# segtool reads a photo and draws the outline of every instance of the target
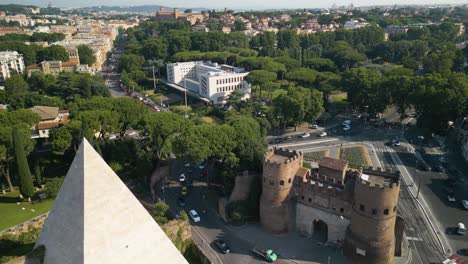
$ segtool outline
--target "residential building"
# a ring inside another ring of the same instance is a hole
[[[140,264],[159,263],[184,264],[188,263],[166,234],[125,184],[93,148],[86,139],[83,139],[50,211],[35,245],[35,249],[44,249],[40,257],[28,256],[26,263],[44,263],[53,264],[76,263],[88,264],[99,263],[136,263]]]
[[[218,65],[217,63],[198,61],[194,62],[186,62],[167,64],[167,78],[168,82],[184,87],[200,96],[208,99],[215,104],[225,104],[228,97],[233,91],[238,90],[244,95],[244,98],[250,98],[250,84],[244,79],[250,72],[245,72],[243,68],[239,68],[227,65]]]
[[[85,64],[80,64],[79,56],[77,47],[70,46],[66,47],[69,57],[69,61],[65,62],[59,61],[42,61],[41,63],[28,66],[26,69],[28,77],[29,75],[30,77],[32,73],[36,71],[40,71],[46,74],[50,74],[57,75],[63,72],[71,72],[90,73],[91,71],[90,67]]]
[[[175,8],[171,11],[172,10],[164,10],[164,6],[161,6],[159,11],[156,12],[155,17],[156,15],[156,20],[160,22],[164,21],[168,21],[177,20],[186,21],[190,22],[191,26],[198,22],[196,21],[202,22],[208,19],[209,17],[208,13],[204,12],[200,13],[187,13],[181,12],[180,13],[179,8]]]
[[[262,188],[262,194],[260,200],[260,222],[263,228],[269,232],[278,234],[296,231],[304,235],[322,237],[324,241],[338,243],[343,246],[343,253],[353,263],[392,263],[394,256],[401,254],[404,226],[404,220],[397,216],[397,210],[400,187],[400,173],[370,168],[359,168],[349,169],[348,161],[325,157],[318,163],[318,169],[308,169],[303,166],[304,157],[301,151],[290,151],[285,149],[273,148],[265,154],[263,163]]]
[[[370,24],[366,22],[361,22],[356,20],[346,21],[343,28],[346,29],[355,29],[365,27],[370,25]]]
[[[34,131],[32,137],[33,138],[48,138],[50,133],[51,129],[57,128],[66,124],[69,122],[69,110],[61,110],[57,107],[41,106],[35,106],[32,108],[30,108],[31,111],[38,114],[41,118],[40,122],[33,127]]]
[[[24,63],[23,56],[16,51],[3,51],[1,52],[0,53],[0,89],[3,89],[5,80],[11,77],[12,74],[22,74],[24,71],[25,67]]]

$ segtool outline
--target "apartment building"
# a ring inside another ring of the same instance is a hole
[[[233,91],[238,90],[244,95],[243,98],[246,99],[250,97],[251,88],[249,83],[244,78],[250,73],[243,70],[245,69],[226,65],[218,65],[217,63],[198,61],[192,62],[184,62],[167,64],[167,78],[168,82],[184,87],[200,96],[208,99],[215,104],[225,104],[228,97]]]
[[[22,55],[15,51],[3,51],[1,52],[0,53],[0,89],[3,89],[5,80],[11,77],[12,74],[22,74],[24,71],[25,67],[23,57]]]

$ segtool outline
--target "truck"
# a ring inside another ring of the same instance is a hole
[[[268,262],[273,262],[277,259],[277,255],[275,254],[273,250],[269,249],[264,250],[260,249],[255,249],[255,248],[251,250],[252,252],[266,260]]]

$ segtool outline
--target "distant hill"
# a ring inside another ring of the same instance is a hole
[[[125,12],[146,13],[150,13],[154,12],[159,11],[161,6],[159,5],[143,5],[139,6],[95,6],[88,8],[94,11],[105,11],[110,12],[108,11]],[[205,8],[187,8],[181,7],[179,8],[181,12],[185,11],[187,9],[191,9],[195,12],[199,12],[209,10]],[[173,9],[173,7],[169,7],[165,6],[163,7],[167,10]]]
[[[0,11],[4,11],[8,14],[14,15],[17,14],[29,14],[31,13],[29,9],[27,8],[37,8],[37,6],[29,5],[23,5],[11,4],[8,4],[4,5],[0,5]]]

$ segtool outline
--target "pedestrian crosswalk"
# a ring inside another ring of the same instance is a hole
[[[413,148],[406,148],[402,147],[402,148],[395,149],[391,147],[386,147],[375,147],[375,151],[378,152],[383,153],[402,152],[413,154],[417,153],[416,152]],[[433,152],[426,152],[425,155],[438,156],[442,155],[441,154],[435,151]]]

